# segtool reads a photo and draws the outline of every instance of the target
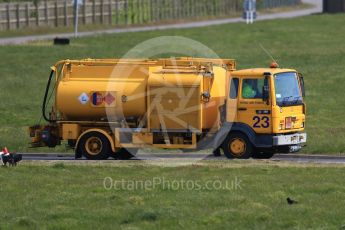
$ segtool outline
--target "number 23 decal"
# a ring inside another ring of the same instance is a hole
[[[269,118],[268,116],[264,116],[260,118],[259,116],[254,116],[253,119],[254,122],[253,127],[256,128],[268,128],[269,126]]]

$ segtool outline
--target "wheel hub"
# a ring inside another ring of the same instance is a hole
[[[85,144],[85,148],[88,153],[88,154],[93,155],[97,155],[102,151],[102,147],[103,148],[101,139],[97,137],[91,137],[89,138],[88,138]]]
[[[246,150],[246,146],[245,141],[239,138],[235,138],[237,139],[233,139],[229,144],[229,149],[232,155],[236,156],[234,157],[239,157],[243,155],[244,154]]]

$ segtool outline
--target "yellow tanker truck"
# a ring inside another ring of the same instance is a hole
[[[36,125],[29,128],[33,147],[55,147],[64,141],[75,150],[76,158],[85,157],[89,159],[105,159],[110,156],[120,159],[130,159],[139,148],[149,147],[183,149],[213,149],[216,154],[221,148],[227,158],[247,158],[251,157],[268,158],[277,152],[290,152],[297,151],[306,143],[305,122],[306,106],[304,100],[304,83],[302,75],[292,69],[282,69],[274,65],[269,68],[261,68],[236,70],[236,61],[229,59],[177,58],[173,59],[100,59],[66,60],[60,61],[53,66],[47,85],[42,108],[43,117],[48,123],[44,125]],[[49,104],[51,96],[54,100]]]

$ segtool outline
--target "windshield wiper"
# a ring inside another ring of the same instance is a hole
[[[302,102],[302,100],[301,102],[302,96],[293,97],[296,99],[293,101],[293,104],[296,104]]]
[[[289,97],[284,97],[282,103],[283,105],[287,105],[288,101],[289,103],[290,98],[292,98],[292,96],[287,96]]]

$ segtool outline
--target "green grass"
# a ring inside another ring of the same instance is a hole
[[[263,229],[339,229],[345,225],[345,214],[343,210],[345,203],[345,192],[343,175],[344,167],[320,166],[286,165],[232,161],[227,163],[212,161],[201,164],[175,168],[149,167],[139,162],[127,164],[123,161],[119,164],[109,163],[90,165],[71,165],[67,163],[49,164],[26,163],[14,168],[0,168],[1,194],[0,205],[2,211],[0,229],[106,229],[110,227],[115,229]],[[103,185],[104,177],[110,177],[115,181],[123,181],[127,184],[133,182],[156,181],[155,186],[150,186],[148,191],[139,186],[135,189],[105,189]],[[223,185],[238,180],[240,186],[223,189],[192,189],[191,183],[203,185],[217,181]],[[295,205],[287,205],[286,197],[290,197],[300,202]],[[183,190],[181,181],[191,181],[188,190],[186,184]],[[169,183],[180,183],[169,188]],[[165,183],[158,182],[158,178]]]
[[[308,145],[303,152],[316,153],[345,153],[345,120],[343,119],[345,111],[345,99],[344,95],[345,49],[344,40],[345,28],[343,24],[345,17],[344,13],[336,15],[316,15],[301,18],[258,22],[249,26],[242,23],[191,29],[181,29],[158,31],[95,36],[96,37],[73,39],[70,47],[53,46],[47,42],[15,46],[0,47],[0,54],[1,58],[0,67],[1,72],[0,101],[1,114],[0,119],[0,145],[6,145],[12,149],[26,151],[29,140],[25,131],[26,127],[39,121],[42,98],[49,72],[49,67],[59,59],[98,58],[109,58],[120,57],[140,42],[159,36],[168,35],[184,36],[199,41],[214,50],[220,57],[237,59],[239,68],[244,68],[268,66],[270,61],[266,54],[260,49],[258,43],[263,44],[279,62],[282,67],[292,67],[303,73],[305,77],[307,92],[307,132],[309,136]]]

